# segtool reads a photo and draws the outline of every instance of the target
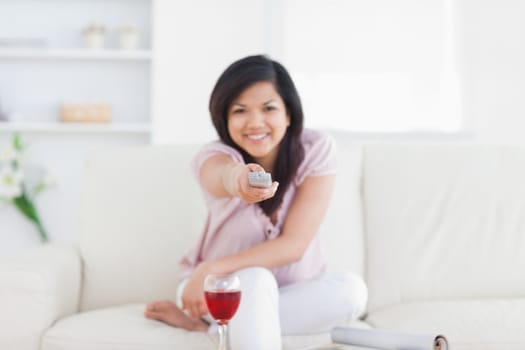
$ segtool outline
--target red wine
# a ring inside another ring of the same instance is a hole
[[[208,309],[213,318],[220,324],[224,324],[228,322],[234,315],[237,310],[240,303],[241,291],[238,290],[234,291],[205,291],[205,298]]]

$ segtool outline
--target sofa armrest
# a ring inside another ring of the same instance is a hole
[[[61,244],[46,244],[23,254],[0,259],[0,330],[0,349],[36,350],[40,348],[40,341],[43,334],[57,319],[69,315],[78,311],[81,278],[81,263],[78,251],[72,246]]]

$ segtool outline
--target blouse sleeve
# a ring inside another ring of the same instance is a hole
[[[334,140],[330,135],[316,131],[304,129],[303,134],[303,142],[305,155],[303,161],[299,167],[295,182],[298,187],[303,182],[305,178],[312,176],[317,176],[332,175],[336,173],[337,167],[336,148]]]
[[[219,141],[206,144],[194,157],[191,163],[191,168],[194,176],[200,182],[199,176],[201,167],[207,159],[215,155],[226,155],[230,156],[234,160],[240,162],[244,162],[242,155],[238,151],[231,147]]]

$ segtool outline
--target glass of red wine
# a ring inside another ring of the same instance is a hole
[[[219,350],[228,350],[227,327],[230,320],[236,312],[240,303],[241,296],[240,285],[240,280],[238,276],[234,275],[224,275],[213,274],[205,276],[204,285],[205,300],[210,314],[216,321],[218,325],[219,337]]]

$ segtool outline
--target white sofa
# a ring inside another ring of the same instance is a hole
[[[502,147],[441,144],[368,144],[360,146],[338,141],[340,169],[333,200],[323,227],[330,269],[350,269],[364,276],[369,286],[369,304],[364,326],[447,335],[453,350],[525,350],[525,149]],[[196,239],[204,222],[205,212],[200,191],[190,174],[188,164],[197,147],[177,145],[140,147],[100,152],[87,163],[80,217],[80,236],[77,246],[49,244],[27,254],[2,260],[0,267],[0,350],[132,350],[215,349],[216,339],[206,334],[182,331],[142,317],[145,301],[175,296],[177,261]],[[328,342],[328,334],[284,336],[285,350]]]

